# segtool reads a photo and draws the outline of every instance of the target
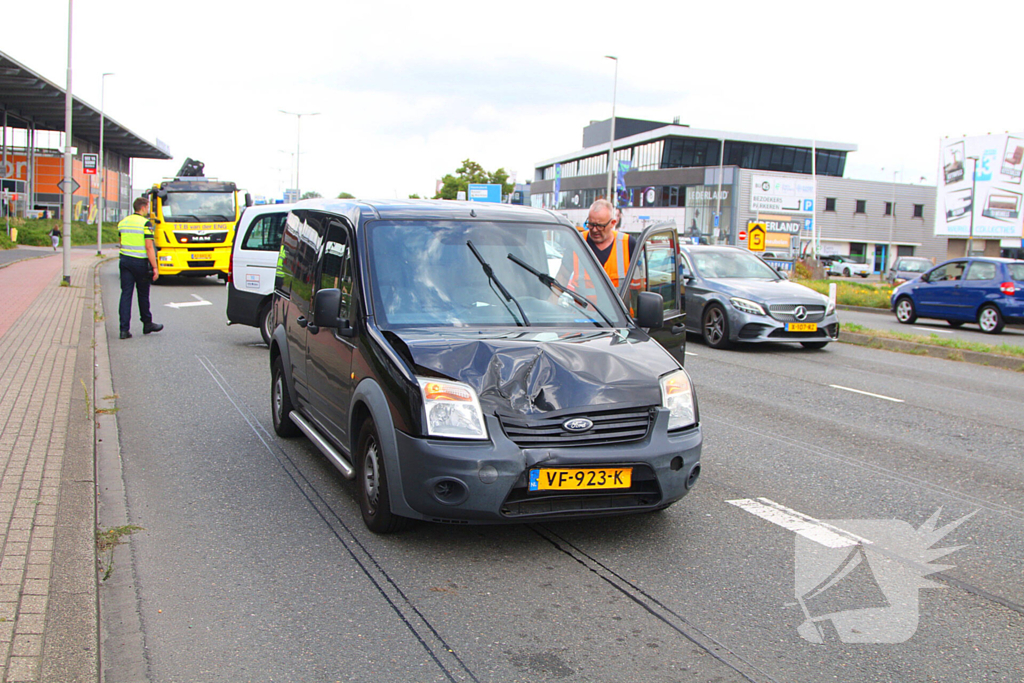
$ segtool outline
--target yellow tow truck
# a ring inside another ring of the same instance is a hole
[[[159,275],[205,276],[216,275],[225,281],[228,276],[235,229],[241,210],[236,183],[205,177],[203,162],[187,158],[175,177],[153,185],[150,191],[150,219],[153,224]],[[245,207],[253,204],[250,196],[245,194]]]

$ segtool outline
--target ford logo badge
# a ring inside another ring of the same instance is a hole
[[[572,418],[562,423],[563,429],[570,432],[579,433],[587,431],[593,427],[593,423],[591,420],[584,418]]]

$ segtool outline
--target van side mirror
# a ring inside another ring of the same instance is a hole
[[[252,197],[250,193],[246,192],[244,197],[245,199],[245,207],[249,207],[253,206],[253,201]]]
[[[640,327],[651,329],[659,329],[663,326],[664,314],[664,301],[662,295],[654,292],[639,292],[638,296],[636,316],[635,320]]]
[[[341,293],[340,289],[334,288],[322,289],[317,292],[314,298],[313,307],[314,312],[313,319],[314,324],[318,327],[339,328],[339,317],[338,313],[340,309],[341,297]]]

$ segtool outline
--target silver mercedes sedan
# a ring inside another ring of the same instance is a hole
[[[686,326],[688,331],[700,334],[708,345],[714,348],[724,348],[739,342],[794,342],[810,349],[820,349],[837,339],[840,327],[834,304],[827,297],[788,279],[748,250],[730,246],[684,245],[679,248],[682,256],[681,270],[685,285]]]

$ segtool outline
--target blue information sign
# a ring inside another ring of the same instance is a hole
[[[468,184],[468,201],[499,203],[501,202],[501,185],[497,184]]]

